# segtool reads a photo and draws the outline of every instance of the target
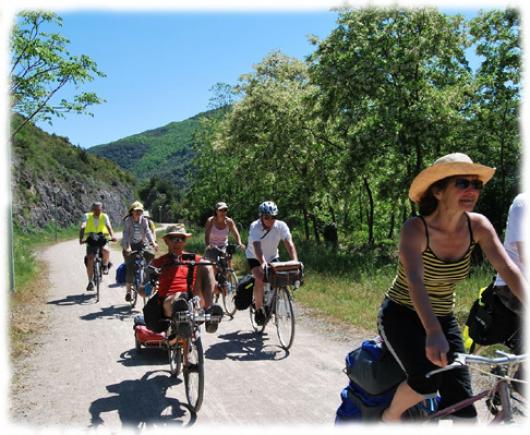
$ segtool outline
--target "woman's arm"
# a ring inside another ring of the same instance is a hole
[[[237,243],[241,249],[245,249],[245,245],[242,243],[241,238],[234,220],[228,217],[227,221],[229,228],[230,231],[234,237]]]
[[[208,247],[209,245],[209,237],[211,228],[213,224],[213,217],[209,217],[207,220],[205,227],[205,246]]]
[[[474,213],[472,216],[472,228],[475,240],[480,246],[487,258],[494,268],[502,277],[514,295],[518,298],[521,303],[525,304],[527,283],[522,273],[515,263],[510,258],[500,241],[492,224],[486,217],[480,214]]]
[[[400,259],[404,267],[408,283],[411,300],[426,333],[426,357],[434,364],[443,367],[447,365],[447,353],[449,350],[449,345],[438,320],[433,311],[424,283],[424,271],[422,259],[422,252],[424,251],[426,242],[424,226],[419,218],[408,219],[403,226],[401,232],[399,250]]]

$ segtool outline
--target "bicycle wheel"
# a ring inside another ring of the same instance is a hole
[[[134,308],[136,305],[138,297],[138,290],[142,284],[143,282],[143,270],[141,267],[140,269],[135,271],[135,276],[134,283],[131,289],[131,300],[130,302],[131,308]]]
[[[202,404],[204,392],[204,358],[202,342],[200,336],[194,340],[189,340],[188,344],[189,348],[187,359],[187,363],[183,368],[184,382],[188,403],[194,412],[198,412]]]
[[[182,365],[182,348],[179,346],[170,346],[168,349],[169,362],[170,366],[170,375],[176,378],[180,373]]]
[[[291,346],[293,342],[295,333],[295,320],[291,297],[291,295],[286,287],[276,289],[275,319],[278,337],[281,345],[287,351]]]
[[[94,285],[96,289],[96,302],[99,302],[100,293],[101,271],[101,263],[100,259],[96,257],[94,260],[93,275]]]
[[[233,270],[229,270],[227,274],[227,279],[225,285],[225,292],[223,292],[223,303],[225,310],[226,314],[232,317],[236,313],[235,298],[238,283],[238,279],[236,274]]]
[[[262,325],[258,325],[255,321],[255,306],[253,302],[249,308],[250,318],[251,324],[255,332],[262,333],[264,330],[267,322],[266,322]]]

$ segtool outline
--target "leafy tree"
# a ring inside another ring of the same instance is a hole
[[[475,78],[476,90],[473,95],[473,100],[468,113],[470,144],[478,160],[497,167],[496,175],[490,183],[483,199],[485,212],[499,231],[504,229],[508,206],[518,190],[521,149],[521,138],[519,129],[520,83],[521,52],[520,43],[520,18],[517,11],[509,9],[483,12],[470,22],[470,32],[478,55],[483,59]]]
[[[312,80],[320,89],[315,106],[324,131],[332,132],[330,137],[342,151],[342,157],[339,161],[342,184],[361,184],[367,204],[368,244],[374,244],[376,214],[374,208],[383,201],[393,201],[395,206],[387,209],[392,214],[407,204],[399,199],[406,196],[408,185],[415,174],[442,152],[452,148],[463,121],[461,111],[466,103],[466,92],[470,87],[471,75],[463,52],[468,44],[462,16],[449,17],[433,9],[384,9],[368,8],[360,10],[343,10],[338,19],[338,25],[324,41],[313,40],[317,47],[311,58],[310,75]],[[394,214],[388,218],[379,213],[379,217],[394,222]]]
[[[66,48],[69,40],[57,33],[48,33],[43,29],[49,24],[62,26],[62,18],[51,12],[36,12],[30,11],[21,13],[11,36],[11,83],[10,88],[12,109],[22,115],[24,120],[12,134],[12,138],[30,121],[35,122],[39,120],[46,121],[51,124],[52,116],[64,117],[65,113],[92,114],[87,110],[90,105],[104,103],[94,92],[81,92],[69,100],[63,98],[59,102],[55,99],[57,94],[64,86],[71,84],[77,87],[86,82],[92,81],[95,76],[104,77],[105,75],[97,69],[96,63],[86,55],[74,56]]]

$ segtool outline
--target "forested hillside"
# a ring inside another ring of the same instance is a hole
[[[126,137],[110,143],[91,147],[88,151],[113,161],[122,168],[132,173],[141,180],[146,180],[155,176],[169,181],[174,185],[180,188],[188,184],[187,175],[190,168],[190,162],[194,155],[192,148],[193,138],[195,133],[199,127],[201,119],[212,115],[212,111],[199,114],[183,121],[170,123],[162,127]]]
[[[113,222],[119,223],[134,195],[135,183],[134,178],[111,162],[88,153],[83,149],[73,146],[66,138],[48,134],[28,122],[15,137],[12,146],[12,169],[13,219],[15,227],[22,229],[39,229],[51,224],[56,224],[63,228],[72,224],[78,224],[83,213],[87,211],[93,201],[102,201]],[[17,114],[13,118],[13,129],[21,122],[21,118]]]

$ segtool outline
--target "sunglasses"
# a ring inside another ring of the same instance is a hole
[[[167,239],[172,241],[181,242],[185,241],[185,237],[179,236],[166,236],[166,240]]]
[[[481,180],[475,179],[470,180],[465,178],[456,178],[454,181],[454,186],[460,190],[465,190],[469,188],[471,186],[474,190],[478,190],[478,191],[482,190],[484,184]]]
[[[263,217],[264,220],[275,220],[276,218],[275,216],[265,215]]]

